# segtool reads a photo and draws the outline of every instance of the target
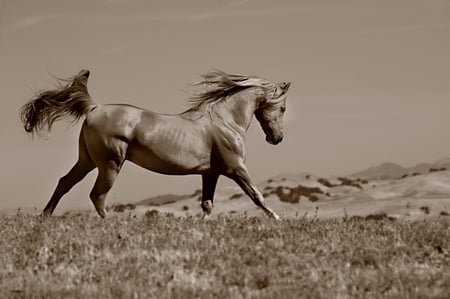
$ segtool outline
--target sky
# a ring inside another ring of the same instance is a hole
[[[59,178],[69,170],[77,159],[77,139],[81,123],[72,126],[67,122],[59,122],[46,140],[29,137],[23,130],[18,111],[37,91],[54,87],[54,77],[70,77],[83,68],[91,71],[88,87],[93,100],[98,103],[128,103],[161,113],[179,113],[185,109],[192,82],[198,81],[200,75],[215,69],[236,73],[256,75],[275,82],[291,81],[285,120],[285,139],[277,147],[266,143],[264,134],[255,119],[247,134],[247,166],[254,181],[259,182],[279,174],[310,172],[322,176],[349,174],[388,161],[410,166],[423,162],[431,162],[450,155],[450,2],[446,0],[369,0],[365,1],[339,0],[210,0],[174,1],[116,0],[40,1],[0,0],[0,39],[1,141],[0,208],[35,207],[39,210],[45,206]],[[201,187],[199,176],[165,176],[149,172],[127,162],[109,195],[108,203],[133,202],[154,195],[168,193],[187,194]],[[92,206],[87,196],[97,175],[93,172],[62,199],[57,211]],[[219,182],[219,188],[233,184],[223,177]]]

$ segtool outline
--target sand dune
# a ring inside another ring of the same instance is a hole
[[[441,170],[403,178],[391,179],[360,180],[355,178],[351,179],[339,177],[323,178],[307,173],[280,175],[261,182],[258,186],[265,195],[267,201],[272,208],[285,217],[310,217],[329,218],[359,216],[364,216],[372,214],[384,214],[396,217],[418,218],[433,215],[447,215],[450,211],[450,171]],[[237,188],[217,189],[213,212],[214,216],[226,214],[238,214],[259,215],[263,214],[260,209],[255,206],[252,201]],[[160,212],[172,213],[178,216],[201,214],[199,196],[190,195],[181,200],[158,206],[138,206],[137,213],[144,213],[150,209],[155,209]],[[295,203],[282,201],[280,196],[291,197],[299,200]],[[380,169],[392,170],[392,165],[388,167],[372,168],[379,173]],[[308,190],[313,190],[311,194],[318,196],[313,202]],[[302,194],[294,194],[298,191]],[[308,192],[302,193],[306,189]]]
[[[310,173],[287,174],[275,176],[260,183],[258,187],[264,195],[269,205],[277,212],[285,217],[302,217],[337,218],[341,217],[362,216],[373,214],[384,214],[396,217],[417,218],[433,215],[450,215],[450,169],[450,159],[442,159],[434,163],[423,163],[407,169],[392,163],[386,163],[365,170],[359,173],[365,178],[372,177],[376,179],[361,179],[354,174],[346,177],[331,177],[323,178]],[[125,211],[142,215],[150,210],[171,213],[178,216],[193,215],[201,214],[200,202],[201,190],[195,190],[191,194],[183,195],[174,195],[168,194],[152,197],[138,202],[122,205],[121,209],[115,209],[113,205],[109,213],[121,212]],[[236,186],[230,186],[216,190],[213,212],[213,217],[220,215],[260,215],[264,213]],[[422,168],[422,174],[415,173],[398,179],[398,174],[404,171],[417,171]],[[38,214],[41,210],[21,208],[21,213]],[[18,209],[2,210],[1,214],[16,214]],[[129,207],[136,207],[132,211]]]

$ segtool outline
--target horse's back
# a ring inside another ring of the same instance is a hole
[[[92,130],[105,137],[117,136],[123,139],[131,138],[135,125],[140,121],[143,109],[129,105],[99,105],[86,116],[85,125],[89,130]]]

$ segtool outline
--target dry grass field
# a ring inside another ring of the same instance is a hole
[[[195,216],[182,217],[154,212],[139,217],[128,213],[110,216],[105,221],[91,212],[72,212],[62,216],[45,219],[20,213],[0,217],[0,298],[448,298],[450,291],[450,216],[432,216],[419,220],[391,219],[387,217],[320,219],[297,216],[278,222],[262,217],[238,216],[219,216],[207,221]]]

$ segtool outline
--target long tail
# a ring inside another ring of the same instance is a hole
[[[73,117],[75,122],[88,113],[95,104],[92,100],[87,89],[87,83],[90,72],[87,70],[82,70],[75,76],[69,79],[59,79],[59,83],[60,87],[56,89],[37,93],[34,98],[20,108],[20,116],[23,123],[25,131],[29,133],[38,133],[43,130],[49,132],[54,122],[62,118],[69,116]],[[66,85],[62,85],[61,82],[66,82]]]

